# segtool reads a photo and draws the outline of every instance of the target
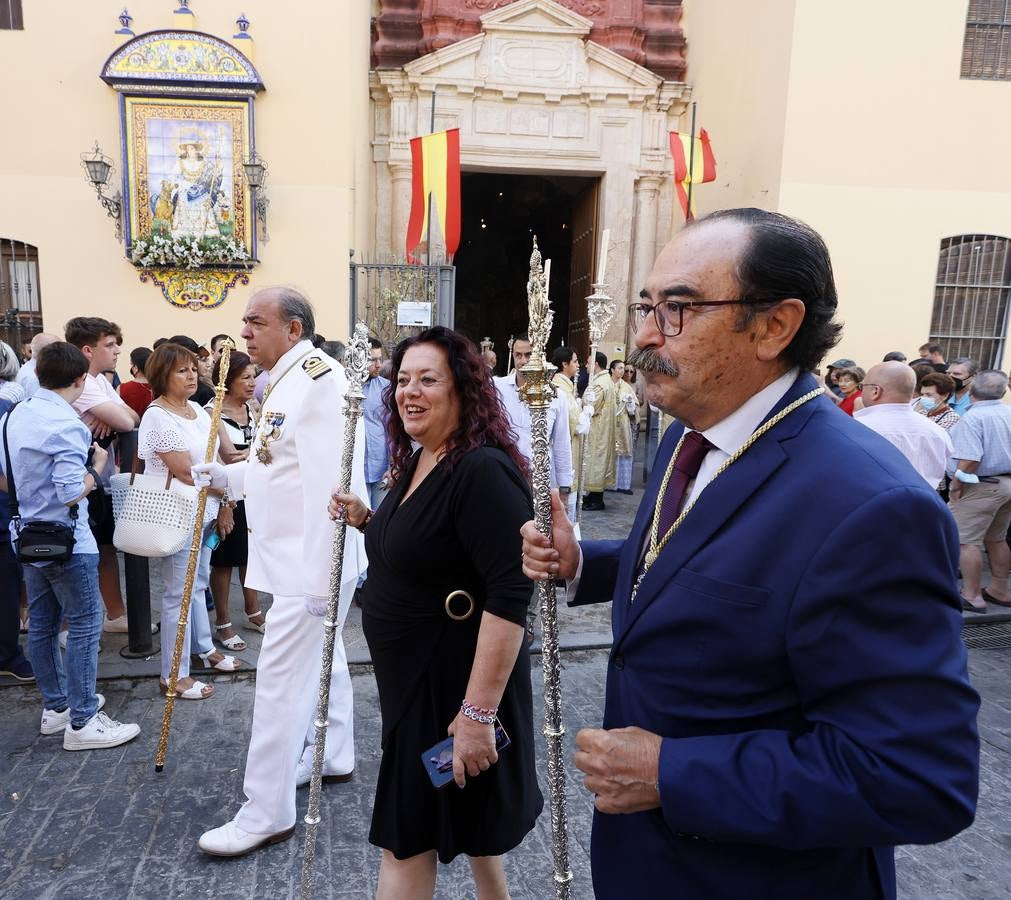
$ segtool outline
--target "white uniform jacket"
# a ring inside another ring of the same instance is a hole
[[[278,595],[328,597],[335,525],[326,511],[332,489],[339,483],[345,427],[345,394],[348,386],[343,367],[305,339],[286,352],[270,371],[270,381],[250,447],[249,460],[227,466],[230,498],[244,497],[249,534],[249,549],[246,582],[248,587]],[[354,583],[367,566],[363,537],[355,528],[346,528],[340,621],[346,613]],[[360,497],[368,498],[364,474],[364,425],[359,418],[354,449],[351,491]]]

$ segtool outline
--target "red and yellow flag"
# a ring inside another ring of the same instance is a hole
[[[688,204],[688,186],[714,181],[716,177],[716,166],[708,135],[705,129],[701,129],[694,143],[694,155],[691,149],[691,135],[677,132],[670,132],[670,148],[674,163],[674,177],[679,200],[687,222],[695,219],[695,191],[692,192],[691,210]],[[689,161],[690,157],[692,161],[692,170],[689,174]]]
[[[414,263],[413,252],[430,231],[428,198],[431,194],[435,213],[441,224],[448,254],[451,258],[459,247],[461,213],[459,128],[422,136],[411,140],[412,168],[412,202],[406,242],[407,260]]]

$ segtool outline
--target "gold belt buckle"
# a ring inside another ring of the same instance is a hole
[[[455,621],[463,621],[468,619],[474,612],[476,604],[471,594],[464,590],[456,590],[447,595],[444,602],[445,610],[448,616]],[[451,605],[453,599],[459,596],[466,598],[469,603],[469,607],[465,614],[460,615],[453,612]]]

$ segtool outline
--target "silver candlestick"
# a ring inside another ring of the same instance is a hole
[[[605,284],[599,282],[592,285],[594,291],[587,299],[587,305],[590,339],[589,355],[586,362],[588,374],[587,390],[591,390],[594,376],[593,370],[596,363],[597,346],[606,333],[615,315],[616,309],[615,301],[604,292]],[[577,485],[575,524],[579,524],[587,467],[587,434],[582,434],[580,438],[581,463]]]

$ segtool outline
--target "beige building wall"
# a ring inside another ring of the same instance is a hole
[[[709,133],[717,166],[717,181],[696,188],[697,215],[701,216],[716,209],[749,206],[771,209],[778,208],[783,155],[794,20],[795,0],[765,0],[759,4],[742,0],[684,0],[682,24],[688,42],[686,78],[697,106],[696,129],[705,128]],[[688,132],[691,124],[691,107],[681,117],[679,129]],[[675,232],[681,227],[680,207],[676,206],[671,230]]]
[[[1011,83],[960,79],[959,70],[967,10],[967,0],[929,0],[915,5],[858,0],[841,6],[816,0],[772,0],[758,4],[738,0],[685,0],[685,30],[689,45],[689,81],[699,105],[698,122],[709,129],[718,166],[718,181],[699,190],[699,213],[726,206],[753,204],[803,218],[823,234],[832,253],[845,329],[837,354],[868,366],[896,348],[913,357],[928,336],[939,247],[942,238],[966,233],[987,233],[1011,237],[1011,171],[1006,162],[1011,142],[1011,118],[998,114],[1011,99]]]
[[[155,285],[141,283],[79,163],[79,156],[97,141],[115,162],[117,183],[121,172],[119,95],[97,77],[105,58],[120,44],[113,34],[122,2],[59,3],[25,0],[25,31],[0,31],[0,80],[5,84],[3,126],[0,132],[0,235],[38,246],[44,328],[58,333],[71,316],[89,314],[113,319],[123,327],[125,351],[175,333],[188,333],[202,343],[219,331],[237,335],[245,302],[254,290],[273,283],[292,283],[305,291],[316,306],[319,330],[329,338],[345,339],[349,331],[347,251],[367,235],[369,146],[368,91],[369,8],[367,3],[314,4],[311,12],[264,0],[251,0],[235,6],[204,0],[193,1],[197,29],[231,42],[240,8],[248,16],[255,47],[253,60],[267,88],[255,100],[255,146],[268,164],[269,242],[259,244],[260,265],[251,270],[249,286],[236,285],[218,309],[194,311],[172,308]],[[142,0],[130,4],[134,33],[175,27],[172,2]],[[121,357],[121,375],[126,375],[126,355]]]

